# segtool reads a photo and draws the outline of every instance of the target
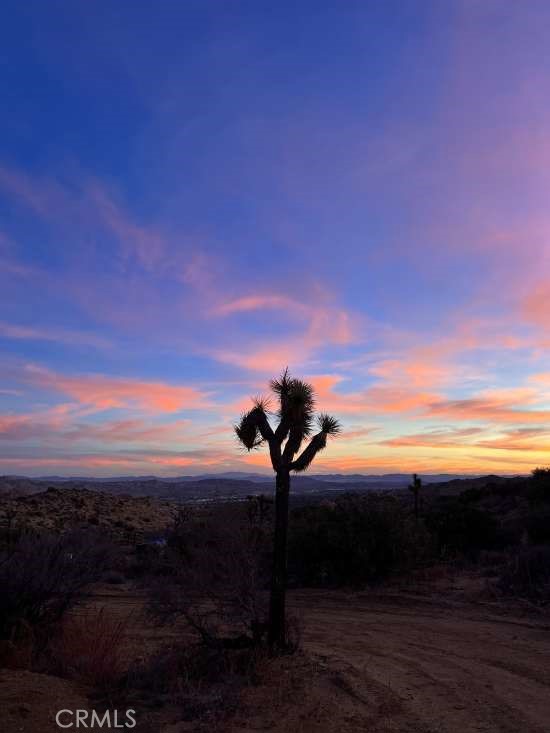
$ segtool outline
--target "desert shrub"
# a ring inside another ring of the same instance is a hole
[[[20,535],[9,549],[3,550],[0,563],[0,638],[7,639],[16,637],[25,628],[32,628],[38,644],[42,641],[53,625],[59,621],[65,612],[78,601],[89,584],[99,579],[107,566],[112,552],[111,547],[102,535],[89,531],[75,531],[61,535],[33,532],[26,532]]]
[[[126,680],[127,697],[138,695],[159,707],[165,703],[181,706],[181,719],[186,721],[216,717],[233,711],[237,707],[239,690],[244,686],[257,683],[266,658],[266,650],[254,646],[246,649],[230,650],[198,644],[177,645],[172,644],[162,648],[149,657],[138,662],[129,669]]]
[[[265,629],[266,611],[266,591],[269,575],[265,548],[268,535],[264,528],[246,521],[221,522],[216,518],[205,518],[181,523],[168,533],[166,545],[155,550],[157,560],[154,570],[147,578],[150,612],[159,620],[168,621],[183,617],[204,643],[211,646],[247,645],[250,641],[258,641]]]
[[[526,521],[526,527],[530,542],[536,545],[541,544],[550,543],[550,507],[541,507],[535,511],[530,512]]]
[[[503,498],[508,497],[518,496],[523,494],[525,490],[525,479],[517,478],[508,478],[490,482],[486,484],[485,491],[489,494]]]
[[[294,585],[319,586],[359,585],[383,580],[393,571],[413,562],[421,553],[425,538],[420,527],[416,528],[402,505],[394,497],[344,495],[331,502],[296,509],[292,512],[289,542],[289,578]]]
[[[502,540],[498,523],[492,515],[486,512],[459,501],[452,501],[445,506],[433,508],[425,517],[425,525],[434,538],[438,554],[444,557],[451,555],[463,554],[471,559],[476,559],[481,549],[497,549],[502,546]]]
[[[550,481],[550,467],[536,467],[532,472],[532,479],[539,480]]]
[[[550,468],[535,468],[532,473],[532,477],[529,483],[527,494],[529,501],[533,504],[537,504],[546,502],[550,502]]]
[[[460,501],[467,503],[475,503],[481,500],[484,494],[483,490],[478,487],[472,487],[462,492],[459,497]]]
[[[107,613],[104,608],[84,610],[78,613],[67,614],[58,631],[49,644],[49,655],[55,671],[59,674],[82,681],[106,693],[111,692],[119,686],[128,665],[125,656],[125,644],[127,640],[131,616],[120,617]]]
[[[498,581],[498,586],[503,593],[536,601],[550,601],[550,546],[536,546],[521,549],[509,562],[502,573]]]
[[[128,574],[132,579],[140,579],[151,576],[161,574],[161,548],[145,542],[141,542],[136,545],[131,562],[129,563]]]

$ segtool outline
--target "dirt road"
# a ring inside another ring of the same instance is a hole
[[[407,731],[452,733],[489,732],[522,733],[550,733],[550,624],[548,618],[502,616],[465,604],[448,605],[410,600],[400,597],[375,599],[372,595],[312,592],[294,592],[290,604],[303,621],[303,643],[306,651],[313,653],[331,670],[338,670],[333,684],[349,693],[358,714],[363,706],[364,721],[371,721],[370,730]],[[373,708],[379,712],[372,717]]]

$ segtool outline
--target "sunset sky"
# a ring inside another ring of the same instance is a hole
[[[319,407],[341,418],[345,432],[318,457],[313,472],[401,472],[523,473],[550,461],[550,7],[549,1],[419,0],[280,2],[215,0],[145,1],[4,0],[0,32],[0,473],[87,475],[149,474],[174,475],[233,470],[270,470],[266,451],[244,454],[238,447],[231,426],[250,402],[286,366],[318,387]]]

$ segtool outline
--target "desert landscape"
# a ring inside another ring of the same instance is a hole
[[[47,0],[3,0],[0,27],[0,719],[0,733],[74,733],[117,730],[160,733],[550,733],[550,53],[550,0]]]
[[[108,549],[91,581],[81,585],[59,621],[49,627],[46,649],[37,632],[48,616],[39,617],[34,636],[24,624],[1,644],[3,730],[49,733],[58,705],[86,711],[134,710],[138,732],[293,730],[394,731],[544,731],[550,715],[550,582],[549,543],[550,480],[543,470],[533,477],[460,479],[423,485],[420,524],[415,522],[413,496],[407,488],[354,490],[300,496],[290,509],[288,614],[292,622],[292,652],[273,657],[262,647],[212,645],[213,635],[239,640],[238,630],[248,631],[257,611],[251,604],[222,608],[224,593],[255,594],[259,609],[264,607],[270,578],[263,556],[269,553],[273,507],[267,492],[239,500],[198,503],[130,496],[107,492],[105,481],[90,489],[47,486],[21,479],[3,478],[0,517],[4,543],[29,536],[37,546],[47,537],[94,531],[94,547],[103,542]],[[183,581],[204,597],[169,613],[155,613],[150,602],[160,582],[163,587]],[[200,577],[185,574],[179,579],[173,563],[196,557]],[[221,604],[210,617],[197,608],[206,598]],[[348,569],[348,577],[338,577],[342,560]],[[321,539],[328,525],[333,537]],[[227,575],[220,584],[217,571]]]

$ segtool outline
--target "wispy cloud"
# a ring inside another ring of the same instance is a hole
[[[63,394],[83,405],[88,405],[98,410],[136,408],[153,412],[170,413],[184,410],[204,408],[210,404],[210,395],[200,389],[190,386],[175,385],[159,382],[120,378],[97,374],[74,376],[65,375],[34,365],[27,365],[23,372],[23,379],[46,390]]]
[[[12,324],[0,321],[0,337],[15,340],[48,341],[73,345],[83,345],[103,349],[109,348],[113,345],[108,339],[102,336],[87,332],[67,329],[55,328],[37,328]]]
[[[21,171],[0,165],[0,187],[12,198],[29,209],[37,216],[48,221],[56,228],[67,231],[81,239],[84,232],[95,232],[102,231],[114,238],[118,245],[119,256],[124,261],[132,259],[148,270],[160,265],[166,254],[166,240],[163,234],[151,226],[138,223],[98,179],[82,178],[65,183],[50,177],[31,176]]]

